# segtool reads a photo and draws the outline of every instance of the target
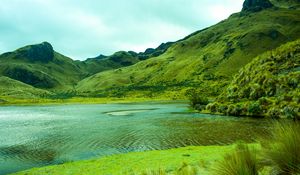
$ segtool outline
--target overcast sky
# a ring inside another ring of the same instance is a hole
[[[89,57],[94,57],[100,54],[109,55],[120,50],[132,50],[138,52],[150,47],[156,47],[163,42],[178,40],[193,32],[209,26],[227,18],[230,14],[240,11],[244,0],[1,0],[0,11],[0,53],[14,50],[25,45],[39,43],[45,41],[50,42],[56,51],[73,58],[83,60]]]

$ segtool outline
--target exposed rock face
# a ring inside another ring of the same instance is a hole
[[[53,60],[54,55],[54,51],[52,46],[51,44],[47,42],[43,42],[43,43],[35,45],[28,46],[24,48],[20,49],[19,54],[20,57],[24,57],[28,59],[33,62],[38,61],[44,62],[48,62],[52,60]]]
[[[258,11],[272,7],[273,7],[273,4],[268,0],[245,0],[245,2],[244,2],[242,11]]]

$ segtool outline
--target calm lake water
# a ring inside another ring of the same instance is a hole
[[[156,150],[173,148],[194,145],[224,145],[233,143],[239,140],[251,142],[260,134],[267,132],[269,121],[260,119],[240,118],[206,115],[188,112],[189,109],[187,104],[179,103],[136,103],[134,104],[108,104],[86,105],[62,105],[40,106],[18,106],[0,107],[0,174],[5,174],[39,166],[64,163],[64,162],[94,158],[107,155],[137,151]]]

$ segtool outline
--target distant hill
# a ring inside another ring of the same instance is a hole
[[[242,12],[231,15],[228,19],[206,29],[196,32],[177,42],[173,43],[165,53],[155,58],[151,58],[128,67],[102,72],[89,77],[79,82],[76,88],[81,94],[105,96],[133,96],[148,97],[160,95],[164,95],[168,97],[180,98],[189,93],[190,89],[196,89],[202,94],[209,96],[215,96],[219,95],[232,79],[233,75],[237,73],[241,68],[250,62],[257,56],[265,52],[276,48],[285,43],[298,39],[300,36],[300,11],[292,8],[280,8],[272,6],[267,6],[267,8],[262,7],[259,11],[243,10]]]
[[[250,63],[241,69],[230,84],[218,98],[215,102],[207,105],[206,109],[212,112],[217,112],[229,115],[242,116],[240,115],[258,116],[277,117],[300,118],[300,44],[300,40],[288,43],[274,50],[265,53],[257,57]]]
[[[300,9],[300,0],[269,0],[275,5],[273,6],[284,8],[299,9]]]
[[[51,93],[45,90],[38,89],[33,87],[29,85],[16,80],[14,80],[10,78],[2,76],[0,76],[0,99],[0,103],[4,101],[2,99],[1,101],[1,97],[9,96],[11,97],[24,99],[28,99],[28,98],[32,99],[37,98],[41,98],[52,95]]]
[[[99,55],[99,56],[94,58],[90,58],[82,62],[83,64],[83,68],[86,69],[90,76],[91,75],[108,70],[110,70],[128,66],[130,66],[140,61],[142,61],[152,57],[156,57],[164,53],[173,43],[174,42],[169,42],[167,43],[163,43],[155,49],[151,48],[146,49],[145,52],[136,53],[136,52],[131,51],[125,52],[127,51],[121,51],[117,52],[110,56]]]
[[[0,75],[2,75],[14,79],[32,86],[37,88],[46,89],[57,89],[70,88],[74,85],[80,80],[84,77],[85,73],[75,61],[54,51],[50,43],[44,42],[43,43],[34,45],[26,46],[15,51],[6,53],[0,55]]]
[[[171,43],[162,44],[162,45],[155,49],[148,49],[144,52],[140,53],[120,51],[110,56],[105,56],[101,55],[95,58],[91,58],[84,61],[75,61],[61,54],[54,51],[52,45],[46,41],[42,43],[23,47],[12,52],[8,52],[0,55],[0,75],[2,75],[19,81],[37,88],[52,90],[74,90],[75,85],[82,79],[94,74],[104,71],[132,65],[142,60],[148,59],[150,57],[157,56],[165,52]]]

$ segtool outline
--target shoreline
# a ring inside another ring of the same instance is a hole
[[[135,103],[148,102],[169,103],[188,103],[188,100],[184,99],[180,99],[176,100],[168,98],[80,98],[60,99],[21,99],[7,98],[3,98],[1,99],[6,101],[4,102],[0,102],[0,107],[3,106],[24,106],[55,105],[60,105],[83,104],[122,104],[122,103],[126,104]]]
[[[209,174],[210,171],[215,162],[223,158],[224,155],[234,150],[235,144],[222,146],[191,146],[179,148],[175,148],[166,150],[159,150],[140,152],[131,152],[122,154],[118,154],[92,159],[70,162],[65,163],[58,165],[54,165],[30,169],[14,173],[11,174],[16,175],[22,175],[51,174],[73,174],[92,175],[121,174],[129,174],[133,172],[138,173],[149,170],[158,170],[162,168],[171,171],[176,171],[183,164],[187,164],[198,168],[202,175]],[[257,144],[249,144],[257,147]]]

